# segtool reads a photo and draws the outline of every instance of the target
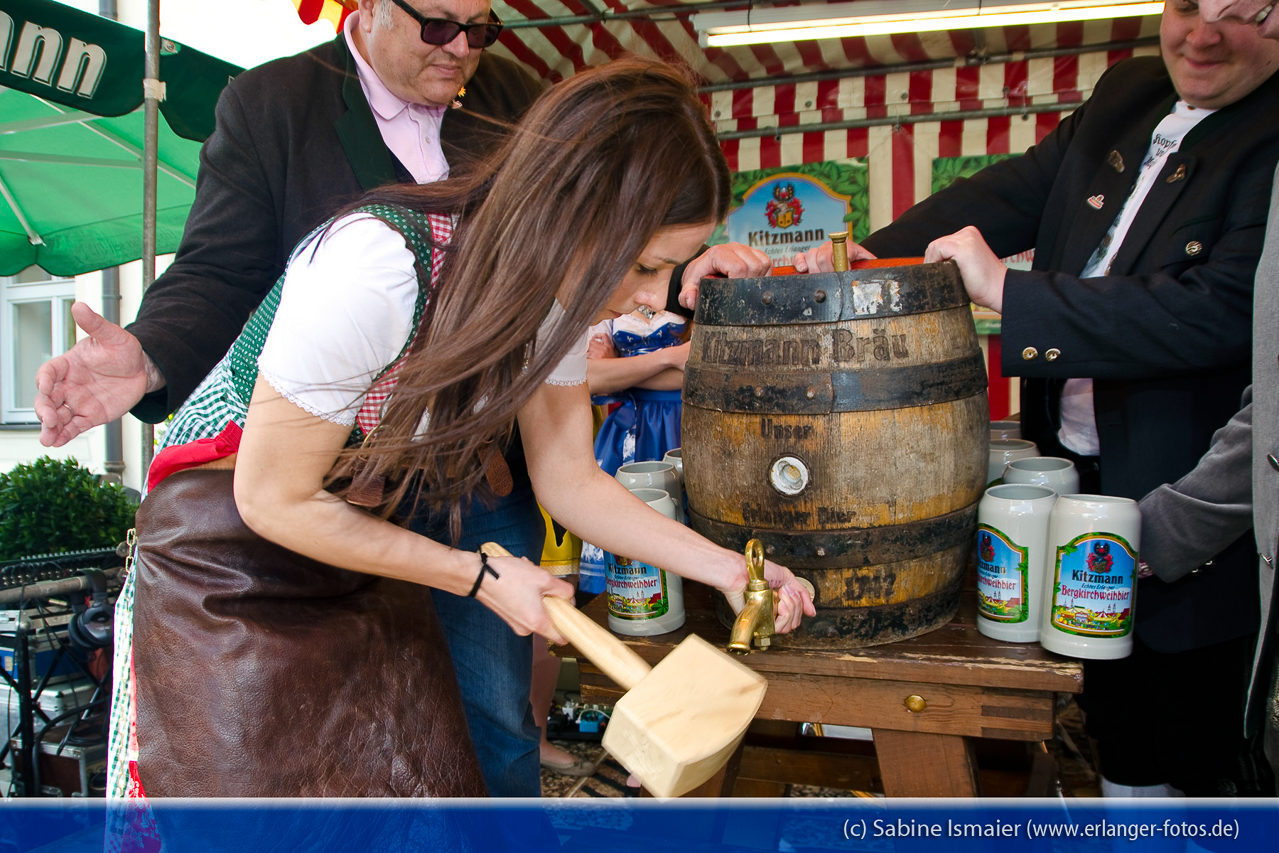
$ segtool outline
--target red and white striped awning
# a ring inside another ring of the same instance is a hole
[[[709,83],[740,82],[759,78],[872,67],[991,54],[1126,42],[1158,33],[1158,17],[1130,18],[1107,21],[812,41],[725,48],[700,47],[688,11],[706,3],[659,0],[649,3],[629,0],[494,0],[493,9],[509,24],[495,49],[519,60],[546,79],[554,81],[628,52],[687,64]],[[528,26],[542,21],[591,16],[597,8],[604,16],[646,11],[652,16],[550,26]]]
[[[1158,35],[1157,16],[1100,21],[812,41],[727,48],[700,47],[690,17],[706,0],[653,0],[493,0],[493,9],[508,25],[493,50],[518,60],[539,76],[554,82],[585,68],[631,53],[686,64],[709,84],[742,82],[785,75],[797,75],[1029,51],[1113,45]],[[336,28],[356,5],[356,0],[292,0],[302,21],[329,20]]]

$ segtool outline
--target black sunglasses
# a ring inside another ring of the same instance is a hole
[[[437,46],[449,44],[461,33],[465,33],[467,43],[471,49],[483,49],[493,45],[504,26],[495,14],[490,13],[490,21],[482,23],[462,23],[446,19],[425,17],[404,0],[392,0],[421,26],[420,37],[424,43]]]

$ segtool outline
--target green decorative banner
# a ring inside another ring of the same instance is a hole
[[[1021,155],[1013,154],[997,154],[993,155],[964,156],[933,159],[931,192],[935,193],[949,186],[957,179],[969,177],[994,163]]]
[[[737,242],[757,247],[774,257],[775,262],[784,263],[797,251],[802,251],[825,240],[828,232],[851,229],[853,241],[861,241],[869,232],[868,189],[868,169],[862,160],[843,160],[804,164],[734,173],[732,177],[732,203],[727,222],[716,230],[709,243]]]
[[[111,117],[126,115],[138,109],[143,102],[144,36],[140,30],[48,0],[4,0],[0,17],[0,85],[95,115]],[[243,69],[172,41],[161,39],[161,79],[166,81],[167,93],[160,107],[173,130],[186,138],[201,141],[213,130],[213,107],[223,86]]]

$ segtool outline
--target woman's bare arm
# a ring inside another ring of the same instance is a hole
[[[585,385],[561,386],[548,384],[539,389],[520,412],[519,421],[531,478],[540,503],[553,518],[577,535],[604,548],[661,567],[682,576],[707,583],[727,593],[743,590],[748,578],[744,556],[722,548],[647,506],[599,468],[592,450],[589,398]],[[780,591],[777,630],[787,632],[798,625],[801,613],[815,614],[809,597],[788,569],[769,562],[765,570],[771,585]]]
[[[418,583],[466,596],[480,571],[479,555],[454,549],[380,519],[325,491],[322,485],[351,429],[310,414],[279,394],[267,381],[257,380],[236,462],[234,489],[236,504],[246,524],[259,535],[301,554],[341,568]],[[535,632],[562,643],[540,604],[542,595],[572,596],[571,586],[521,558],[489,558],[501,578],[486,577],[476,597],[505,620],[519,634]]]

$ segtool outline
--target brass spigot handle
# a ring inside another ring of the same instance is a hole
[[[761,540],[756,537],[748,541],[745,552],[750,583],[753,584],[757,582],[762,583],[767,587],[767,583],[764,570],[765,558],[764,548]]]

